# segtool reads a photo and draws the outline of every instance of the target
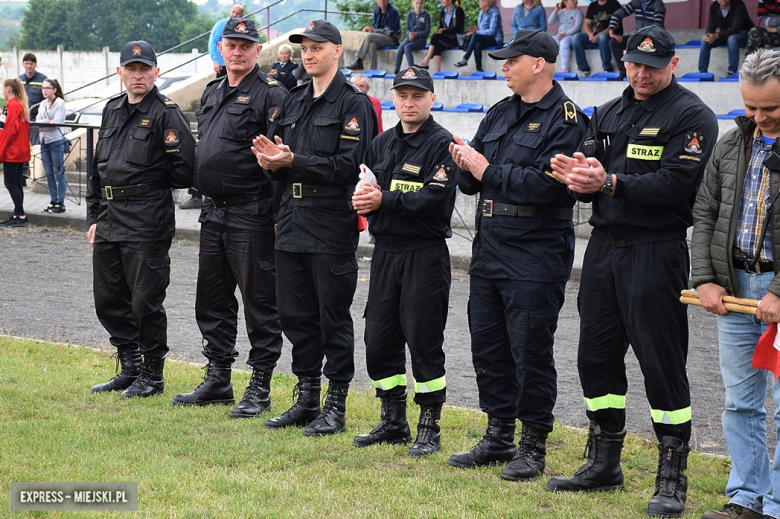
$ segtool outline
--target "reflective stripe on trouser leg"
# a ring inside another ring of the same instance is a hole
[[[407,386],[406,374],[399,374],[379,380],[372,380],[373,384],[376,389],[387,390],[400,386]]]
[[[589,399],[590,398],[584,398],[585,404],[589,411],[597,411],[605,409],[625,409],[626,401],[626,396],[624,395],[607,394],[607,395]]]
[[[679,425],[691,421],[692,415],[691,406],[685,408],[671,411],[658,410],[656,409],[651,409],[651,417],[654,423],[657,423],[671,425]]]
[[[415,389],[415,393],[431,393],[436,391],[440,391],[446,388],[446,380],[445,376],[444,376],[428,381],[424,382],[420,382],[414,381]]]

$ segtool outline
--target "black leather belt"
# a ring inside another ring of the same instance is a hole
[[[213,198],[209,197],[204,197],[204,198],[208,204],[216,208],[221,208],[228,207],[245,204],[257,198],[257,195],[251,194],[244,195],[238,195],[233,197],[218,199]]]
[[[517,217],[540,218],[572,220],[573,216],[573,209],[540,207],[508,204],[497,203],[490,200],[483,200],[481,206],[481,214],[486,217],[503,216]]]
[[[761,274],[762,273],[774,273],[774,266],[772,261],[766,262],[758,261],[752,269],[750,267],[750,260],[745,259],[741,259],[733,258],[734,266],[745,271],[744,272]]]
[[[127,197],[170,188],[168,181],[159,181],[150,183],[128,186],[117,187],[111,186],[101,186],[101,193],[103,198],[109,201],[118,198]]]
[[[317,196],[321,197],[350,195],[354,188],[343,186],[308,186],[297,183],[293,184],[287,184],[285,192],[293,195],[293,198],[299,198]]]

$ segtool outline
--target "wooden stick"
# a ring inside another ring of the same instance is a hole
[[[723,303],[730,303],[745,306],[757,308],[760,301],[756,300],[743,298],[739,298],[731,296],[723,296]],[[690,297],[698,299],[699,297],[698,292],[691,290],[684,290],[680,292],[682,297]]]
[[[747,314],[756,315],[756,307],[730,303],[726,303],[724,297],[724,306],[728,311],[733,312]],[[681,296],[679,301],[685,304],[698,306],[702,306],[701,301],[697,298]]]

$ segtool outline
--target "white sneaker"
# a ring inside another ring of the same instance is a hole
[[[577,75],[581,78],[589,77],[590,75],[590,70],[588,69],[584,70],[580,70]]]

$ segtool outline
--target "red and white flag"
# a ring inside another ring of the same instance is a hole
[[[776,381],[780,376],[780,337],[778,337],[778,323],[772,322],[769,326],[765,333],[760,337],[755,350],[752,362],[751,367],[758,369],[763,369],[773,372]]]

